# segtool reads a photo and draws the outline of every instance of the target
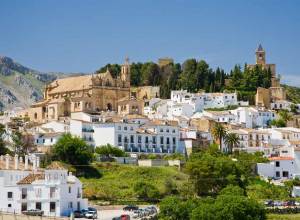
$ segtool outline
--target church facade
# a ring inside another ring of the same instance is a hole
[[[70,77],[59,79],[49,84],[45,87],[43,100],[34,104],[28,109],[21,115],[29,117],[31,121],[41,123],[49,121],[58,120],[63,117],[69,117],[74,112],[91,112],[89,113],[104,111],[117,111],[118,107],[118,101],[126,99],[130,100],[130,67],[129,61],[127,58],[121,69],[121,74],[116,78],[113,77],[107,68],[107,72],[80,76]]]

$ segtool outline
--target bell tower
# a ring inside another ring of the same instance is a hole
[[[121,67],[121,79],[123,83],[129,87],[130,85],[130,66],[129,59],[130,58],[126,57],[125,62]]]
[[[256,64],[261,65],[265,65],[266,63],[266,56],[265,51],[260,43],[258,47],[256,50]]]

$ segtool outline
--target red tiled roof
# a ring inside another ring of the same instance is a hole
[[[294,160],[294,158],[292,157],[271,157],[268,159],[274,161],[277,160]]]

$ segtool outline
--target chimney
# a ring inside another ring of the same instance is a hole
[[[9,169],[9,163],[10,157],[7,153],[5,157],[6,163],[6,169]]]
[[[28,170],[28,155],[25,155],[25,162],[24,169],[27,170]]]
[[[18,170],[19,168],[19,160],[18,155],[15,155],[14,157],[15,165],[15,169]]]

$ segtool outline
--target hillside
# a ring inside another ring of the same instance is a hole
[[[300,103],[300,89],[299,87],[295,87],[286,85],[282,85],[286,90],[287,95],[287,99],[292,102],[296,103]]]
[[[58,78],[62,78],[68,75],[67,74],[61,73],[45,73],[34,70],[26,67],[16,62],[12,59],[8,57],[4,56],[0,56],[0,111],[11,109],[15,107],[27,107],[34,102],[40,100],[43,96],[42,94],[45,84],[54,80]]]
[[[99,171],[101,175],[101,178],[97,177],[93,178],[80,178],[84,187],[84,196],[92,200],[105,201],[109,201],[112,203],[119,204],[128,201],[138,201],[136,193],[134,186],[140,182],[145,182],[154,186],[158,191],[157,198],[162,198],[170,193],[170,190],[177,190],[187,181],[187,175],[179,171],[174,167],[140,167],[132,165],[122,165],[111,163],[98,163],[93,165],[93,168]]]

